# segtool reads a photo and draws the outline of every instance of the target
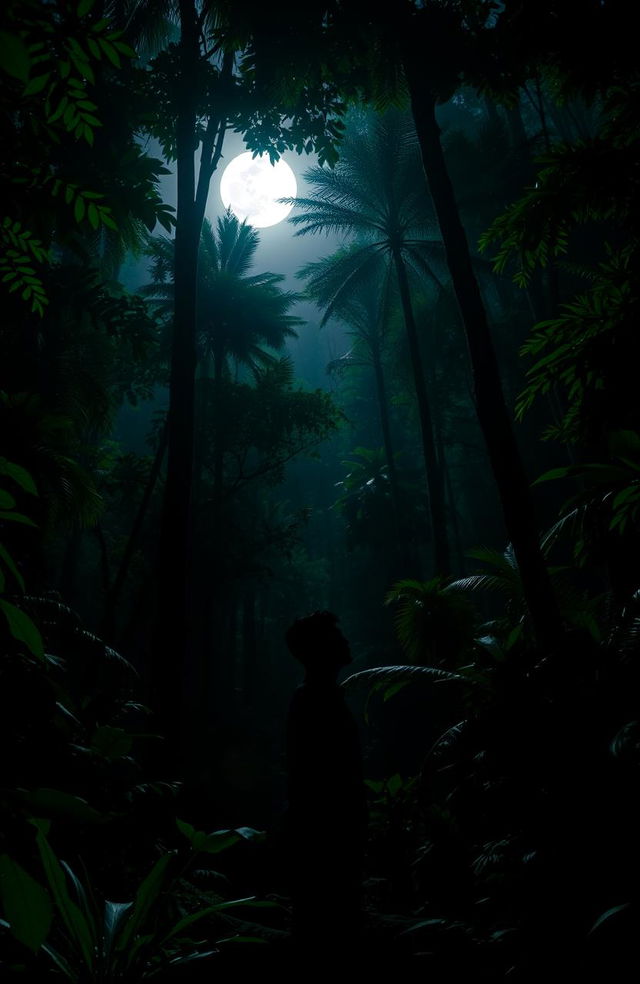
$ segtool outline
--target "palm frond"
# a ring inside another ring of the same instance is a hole
[[[409,682],[417,679],[428,680],[435,683],[452,682],[469,684],[468,679],[462,675],[430,666],[402,665],[390,665],[364,670],[353,674],[343,681],[342,685],[347,691],[362,686],[374,686],[378,688],[403,681]]]

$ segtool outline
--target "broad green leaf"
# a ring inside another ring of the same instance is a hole
[[[28,517],[19,512],[0,510],[0,519],[8,521],[15,522],[25,525],[36,527],[36,524]]]
[[[56,109],[52,115],[48,119],[48,123],[54,123],[66,112],[69,102],[68,96],[64,95],[61,99]]]
[[[14,34],[2,31],[0,35],[0,65],[6,73],[23,82],[27,81],[31,65],[31,60],[27,49],[21,39]]]
[[[115,68],[120,68],[121,64],[119,56],[117,52],[110,42],[103,39],[99,39],[99,45],[104,53]]]
[[[100,224],[100,221],[98,211],[94,203],[90,202],[88,206],[87,213],[88,219],[90,224],[94,230],[97,230]],[[91,133],[91,130],[88,131]],[[85,134],[86,136],[86,129]]]
[[[572,466],[561,467],[552,469],[546,472],[535,480],[533,484],[536,485],[548,481],[566,477],[575,473]]]
[[[171,852],[160,857],[140,886],[138,890],[131,915],[117,944],[117,950],[122,952],[142,926],[152,906],[156,903],[164,885],[166,877],[166,870],[175,853]]]
[[[396,773],[388,779],[386,784],[387,790],[391,796],[395,796],[399,792],[403,785],[403,780],[399,773]]]
[[[87,891],[84,886],[69,865],[65,862],[61,861],[61,866],[75,889],[77,901],[88,923],[91,937],[94,941],[99,939],[95,908],[89,899],[92,899],[91,890]]]
[[[50,73],[47,73],[36,77],[29,82],[25,89],[25,96],[35,95],[43,90],[49,81]]]
[[[118,40],[113,43],[114,48],[122,54],[130,58],[137,58],[137,53],[131,46],[124,42]]]
[[[0,599],[0,609],[4,614],[7,620],[11,634],[15,639],[25,644],[33,655],[40,660],[44,660],[44,648],[41,635],[33,620],[23,611],[4,599]]]
[[[94,940],[92,940],[88,923],[84,915],[69,895],[63,870],[41,829],[37,820],[31,821],[38,831],[36,839],[47,878],[55,903],[69,933],[77,947],[87,967],[92,969],[94,961]]]
[[[23,488],[23,490],[37,496],[38,494],[36,486],[29,472],[21,466],[13,462],[0,458],[0,474],[5,474],[9,476]]]
[[[193,838],[196,832],[194,827],[186,822],[176,818],[176,824],[180,832],[191,842],[193,842]]]
[[[9,510],[13,509],[16,504],[15,500],[5,489],[0,489],[0,509]]]
[[[51,900],[45,888],[6,853],[0,856],[0,894],[5,914],[10,925],[12,935],[34,952],[38,950],[48,935],[53,915]]]
[[[95,0],[80,0],[77,9],[77,14],[79,18],[83,17],[94,7]]]
[[[117,231],[118,227],[115,221],[112,217],[109,210],[105,206],[100,209],[100,218],[103,225],[112,230]]]

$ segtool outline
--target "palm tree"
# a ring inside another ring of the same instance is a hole
[[[295,327],[303,322],[288,312],[298,297],[295,293],[281,290],[283,275],[267,272],[248,276],[259,241],[259,233],[228,211],[217,220],[216,230],[205,218],[202,229],[198,269],[198,301],[196,311],[197,356],[203,382],[213,379],[213,387],[203,384],[202,432],[206,426],[210,408],[208,395],[211,391],[219,406],[224,375],[229,369],[229,360],[252,369],[274,362],[273,352],[282,350],[287,338],[296,337]],[[148,252],[152,259],[152,283],[142,289],[142,293],[154,301],[158,312],[168,317],[173,313],[174,284],[173,279],[173,241],[162,237],[151,241]],[[217,498],[221,496],[223,471],[223,431],[219,412],[215,422],[214,488]]]
[[[347,299],[339,303],[332,303],[336,290],[340,285],[342,259],[348,260],[348,253],[358,249],[357,245],[346,250],[342,249],[328,257],[306,265],[298,272],[298,277],[307,281],[307,293],[324,311],[321,328],[332,316],[348,326],[348,333],[354,340],[354,346],[347,356],[333,361],[327,366],[328,371],[337,371],[354,366],[365,365],[373,369],[380,422],[380,429],[395,517],[396,531],[399,535],[401,525],[400,518],[401,514],[397,473],[392,439],[383,362],[383,357],[388,321],[390,290],[390,279],[388,275],[381,285],[363,285]]]
[[[373,284],[396,284],[399,293],[411,360],[421,429],[422,449],[425,462],[436,568],[442,573],[449,572],[449,550],[446,523],[443,475],[437,459],[432,417],[421,356],[418,330],[411,298],[410,277],[428,278],[440,290],[442,285],[433,268],[444,260],[440,239],[433,238],[434,218],[430,209],[414,128],[406,114],[393,110],[380,117],[370,113],[363,115],[344,140],[340,159],[334,170],[316,166],[304,174],[313,189],[314,196],[290,200],[303,212],[289,218],[299,228],[296,235],[321,232],[336,232],[358,237],[354,246],[319,264],[312,264],[302,272],[310,278],[310,289],[325,309],[324,320],[346,309],[361,289],[371,290]]]
[[[242,223],[229,211],[217,221],[217,232],[206,219],[202,230],[198,289],[197,328],[200,360],[212,359],[215,381],[221,381],[227,359],[254,369],[274,360],[268,349],[281,351],[287,338],[297,337],[295,326],[302,324],[302,320],[288,313],[298,296],[279,287],[285,276],[268,272],[248,276],[259,240],[259,234],[255,229]]]
[[[253,369],[273,361],[270,350],[281,351],[287,338],[296,337],[295,327],[303,322],[288,312],[297,299],[296,293],[281,290],[284,275],[267,272],[248,276],[259,241],[259,233],[228,211],[218,219],[215,230],[211,222],[205,218],[202,228],[198,267],[198,301],[196,311],[197,358],[203,375],[208,376],[211,370],[216,381],[221,381],[230,360]],[[152,259],[152,283],[142,288],[141,293],[152,300],[158,313],[168,319],[173,315],[174,296],[173,263],[174,242],[164,237],[151,240],[148,251]]]

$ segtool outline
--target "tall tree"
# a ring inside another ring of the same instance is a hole
[[[440,284],[432,267],[443,260],[440,240],[433,238],[433,217],[429,207],[413,126],[405,114],[392,110],[383,116],[367,115],[344,140],[339,161],[334,170],[318,167],[308,170],[305,176],[315,192],[312,197],[292,199],[301,211],[289,220],[299,227],[297,235],[332,231],[359,237],[354,247],[336,258],[329,277],[325,268],[323,287],[325,318],[339,310],[358,289],[383,282],[392,274],[399,293],[410,354],[421,429],[422,449],[425,463],[436,570],[447,574],[450,565],[445,506],[443,475],[438,463],[433,430],[432,414],[425,379],[419,337],[411,295],[410,276],[428,277]]]
[[[536,523],[529,485],[504,399],[499,370],[487,315],[473,269],[470,251],[445,161],[436,114],[436,103],[452,95],[464,70],[468,70],[470,41],[477,30],[483,27],[492,13],[492,6],[481,2],[470,5],[471,17],[466,16],[464,4],[444,5],[433,3],[418,6],[408,2],[399,20],[398,50],[405,77],[426,175],[447,256],[447,261],[467,340],[472,370],[476,408],[502,504],[506,527],[519,565],[526,597],[540,640],[549,645],[556,645],[560,624],[558,608],[539,543]]]
[[[202,226],[197,283],[198,287],[196,314],[196,357],[201,367],[201,380],[206,381],[212,374],[214,402],[218,405],[214,420],[210,419],[209,387],[203,387],[205,397],[201,408],[202,428],[213,427],[216,433],[215,484],[216,494],[221,495],[222,486],[224,422],[220,413],[221,387],[228,360],[252,368],[273,362],[273,352],[281,350],[287,338],[296,337],[295,326],[302,323],[300,319],[288,313],[296,298],[296,294],[280,289],[285,276],[269,272],[248,275],[259,241],[259,233],[228,212],[217,220],[216,229],[206,218]],[[173,314],[175,304],[174,257],[175,243],[165,238],[152,240],[149,251],[152,258],[152,282],[141,292],[156,303],[161,312]]]
[[[401,508],[397,472],[393,444],[384,365],[384,351],[391,290],[390,277],[386,276],[382,284],[366,283],[340,302],[334,300],[336,291],[341,285],[341,265],[347,251],[342,250],[319,261],[306,264],[297,275],[306,281],[308,294],[324,311],[321,326],[333,317],[347,326],[349,335],[354,339],[354,349],[345,357],[335,360],[327,369],[338,370],[365,364],[370,365],[373,371],[380,423],[380,429],[393,505],[396,534],[401,537]]]
[[[228,127],[250,134],[274,160],[286,149],[316,150],[322,158],[335,157],[334,144],[340,132],[338,117],[343,108],[339,95],[326,89],[322,77],[292,74],[288,84],[271,85],[264,81],[265,70],[271,81],[276,79],[265,61],[251,59],[256,37],[271,36],[276,18],[253,3],[234,4],[224,0],[180,0],[176,3],[153,4],[147,1],[132,4],[128,23],[148,28],[161,11],[173,19],[180,37],[154,60],[147,75],[151,131],[162,141],[166,155],[177,164],[177,218],[175,248],[175,306],[171,364],[167,470],[158,569],[158,600],[154,648],[153,700],[166,724],[175,731],[176,675],[180,676],[189,648],[189,532],[191,524],[194,443],[198,249],[211,178],[219,162]],[[308,37],[323,20],[319,4],[291,10],[284,29],[291,32],[299,22]]]

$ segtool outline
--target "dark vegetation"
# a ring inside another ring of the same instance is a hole
[[[345,691],[360,722],[370,803],[362,958],[442,980],[631,979],[637,962],[639,848],[640,434],[638,311],[639,85],[631,5],[618,0],[408,0],[380,7],[355,0],[266,4],[225,0],[6,0],[0,15],[0,696],[0,967],[8,979],[99,982],[237,977],[250,962],[285,971],[291,908],[280,864],[284,718],[297,677],[282,640],[297,615],[323,607],[337,612],[356,658]],[[215,206],[209,187],[232,130],[256,153],[315,155],[291,218],[291,235],[317,236],[318,256],[287,282],[275,249],[263,270],[258,233]],[[164,200],[169,174],[177,176],[176,208]]]

